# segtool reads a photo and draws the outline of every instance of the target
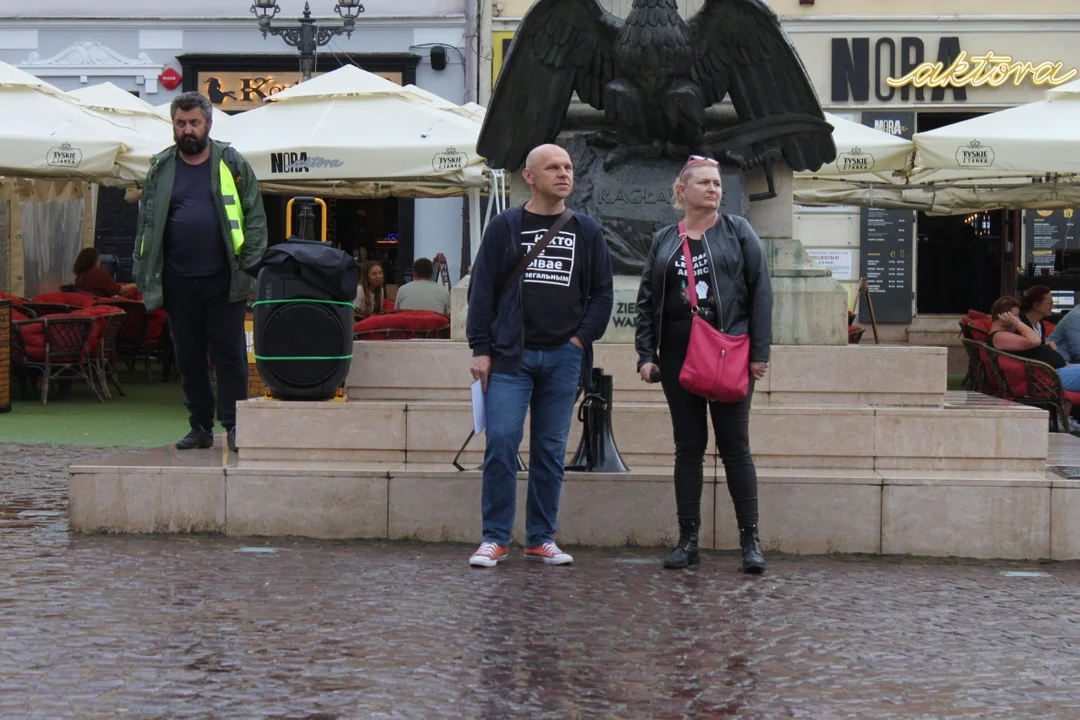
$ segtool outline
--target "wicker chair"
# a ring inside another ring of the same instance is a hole
[[[86,382],[100,403],[103,399],[90,376],[87,347],[94,321],[91,317],[68,317],[54,318],[46,316],[13,323],[12,339],[15,351],[15,363],[23,374],[38,374],[42,375],[41,390],[41,404],[46,406],[51,384],[56,381],[67,381],[80,379]],[[29,352],[22,334],[22,327],[34,323],[43,324],[44,346],[43,353]]]
[[[116,340],[126,321],[126,313],[119,312],[107,315],[99,316],[98,320],[102,322],[101,329],[96,350],[89,359],[92,375],[102,394],[107,400],[112,398],[108,385],[111,380],[118,394],[122,396],[127,396],[120,383],[116,369]]]
[[[125,321],[116,339],[116,352],[126,359],[129,371],[133,371],[139,359],[143,360],[148,383],[153,381],[151,370],[151,357],[159,357],[162,362],[164,379],[168,379],[172,350],[170,337],[166,327],[158,338],[154,338],[149,336],[150,316],[144,304],[140,301],[114,299],[100,300],[99,303],[116,307],[126,314]]]
[[[998,396],[1003,398],[1049,411],[1053,432],[1070,432],[1069,407],[1073,400],[1080,401],[1076,393],[1065,393],[1059,376],[1051,365],[1002,351],[981,343],[985,350],[992,382],[996,386]]]
[[[62,314],[66,314],[78,309],[78,306],[57,303],[35,302],[27,302],[20,305],[19,309],[23,311],[32,311],[35,317],[42,317],[47,315]]]

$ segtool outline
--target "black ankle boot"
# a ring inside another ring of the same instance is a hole
[[[765,569],[765,560],[762,553],[756,524],[740,528],[740,541],[742,556],[741,572],[752,574],[762,574]]]
[[[664,561],[663,566],[666,568],[679,569],[698,564],[700,560],[698,547],[700,519],[679,519],[679,525],[680,533],[678,543]]]

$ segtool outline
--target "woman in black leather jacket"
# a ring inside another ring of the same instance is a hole
[[[765,567],[758,537],[757,477],[749,445],[749,414],[755,379],[761,379],[767,372],[771,337],[772,291],[763,244],[743,217],[719,214],[722,186],[716,161],[692,155],[674,185],[675,207],[685,211],[685,226],[694,265],[695,288],[687,288],[687,272],[678,225],[668,226],[657,232],[642,276],[637,305],[636,347],[640,376],[645,383],[661,381],[671,414],[675,446],[674,478],[680,541],[663,563],[666,568],[682,568],[699,563],[698,544],[704,456],[708,440],[707,412],[711,413],[716,439],[739,524],[743,572],[762,573]],[[690,292],[697,292],[699,313],[725,334],[750,334],[750,393],[738,403],[713,403],[682,388],[678,377],[686,356],[691,324]]]

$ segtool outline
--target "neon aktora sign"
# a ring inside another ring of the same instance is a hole
[[[1001,87],[1011,80],[1017,88],[1027,80],[1037,86],[1059,86],[1079,76],[1080,70],[1073,68],[1061,74],[1064,69],[1064,62],[1044,62],[1037,65],[1030,62],[1014,61],[1013,56],[997,54],[991,50],[982,55],[970,55],[963,50],[948,67],[942,62],[924,62],[900,78],[889,77],[885,80],[889,87],[900,88],[910,85],[917,88],[976,87]]]

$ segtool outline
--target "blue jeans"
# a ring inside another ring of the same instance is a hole
[[[531,409],[530,453],[526,515],[526,547],[535,547],[552,540],[557,527],[557,517],[568,435],[578,388],[583,349],[570,342],[559,348],[539,351],[525,350],[519,374],[490,374],[486,397],[486,445],[482,492],[483,541],[509,545],[516,510],[517,454],[522,437],[526,412]]]
[[[1080,391],[1080,364],[1070,364],[1058,369],[1057,372],[1061,380],[1063,390],[1072,392],[1076,392]]]

